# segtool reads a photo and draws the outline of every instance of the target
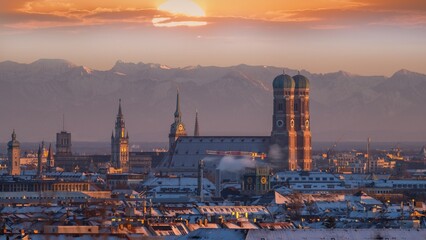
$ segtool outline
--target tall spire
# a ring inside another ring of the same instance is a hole
[[[128,163],[129,159],[128,150],[128,138],[125,137],[126,132],[125,123],[121,103],[121,97],[119,100],[119,107],[115,125],[115,129],[113,131],[111,135],[111,160],[115,168],[122,168],[123,172],[128,172]]]
[[[118,115],[120,116],[124,115],[122,114],[121,103],[121,97],[119,100],[119,106]]]
[[[61,120],[63,120],[62,124],[63,126],[62,131],[65,132],[65,114],[63,114],[63,119]]]
[[[194,136],[199,136],[199,131],[198,116],[198,112],[196,108],[195,126],[194,131]]]
[[[53,150],[51,146],[51,144],[49,144],[49,148],[47,158],[47,171],[50,172],[51,172],[52,168],[54,164],[53,163],[54,159],[53,161]]]
[[[38,159],[37,172],[37,176],[40,177],[42,176],[42,150],[40,145],[39,144],[38,153]]]
[[[15,129],[13,129],[13,132],[11,136],[12,136],[12,141],[15,141],[16,140],[16,136]]]
[[[119,106],[118,113],[116,119],[116,128],[115,126],[116,133],[116,137],[119,136],[124,136],[124,132],[122,135],[122,128],[124,128],[125,127],[124,118],[122,111],[121,102],[121,97],[119,100]]]
[[[176,110],[174,115],[175,117],[175,122],[180,122],[181,120],[180,102],[179,93],[179,89],[177,89],[176,107]]]

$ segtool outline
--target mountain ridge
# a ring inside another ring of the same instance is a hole
[[[4,114],[0,114],[0,120],[3,124],[0,134],[0,141],[7,141],[11,130],[15,127],[25,141],[54,140],[55,133],[61,129],[62,115],[64,113],[74,140],[107,141],[114,123],[118,98],[123,98],[123,109],[128,130],[135,141],[166,141],[174,110],[176,89],[180,88],[184,120],[188,130],[188,134],[192,134],[196,107],[200,113],[199,117],[202,134],[211,135],[269,135],[271,130],[272,102],[272,79],[283,72],[294,76],[299,72],[293,69],[259,65],[255,66],[243,64],[227,67],[205,66],[190,66],[178,68],[152,63],[127,63],[119,60],[108,70],[97,70],[59,59],[41,59],[29,64],[25,64],[8,61],[0,62],[0,106]],[[334,141],[342,135],[346,135],[346,140],[362,140],[369,136],[382,140],[406,140],[425,141],[426,128],[422,122],[426,117],[426,111],[422,105],[426,100],[426,75],[402,69],[389,76],[364,76],[343,71],[328,73],[311,73],[305,69],[300,72],[311,80],[311,103],[313,140]]]

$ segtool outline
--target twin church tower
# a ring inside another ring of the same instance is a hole
[[[280,169],[295,170],[299,168],[306,171],[312,170],[312,155],[310,123],[309,96],[309,80],[304,76],[299,74],[293,77],[283,73],[275,78],[273,82],[273,96],[274,94],[272,125],[271,140],[272,144],[278,145],[281,152],[281,157],[275,158],[270,158],[271,163]]]

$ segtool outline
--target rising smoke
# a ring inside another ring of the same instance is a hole
[[[224,171],[237,172],[245,169],[246,168],[254,168],[255,166],[256,161],[255,161],[248,157],[242,157],[244,158],[238,157],[228,156],[224,156],[220,161],[218,165],[217,169]]]

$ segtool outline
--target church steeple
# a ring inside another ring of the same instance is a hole
[[[49,148],[47,158],[47,171],[50,172],[51,172],[54,166],[53,150],[51,146],[51,144],[49,144]]]
[[[181,122],[181,114],[182,116],[180,109],[180,103],[179,90],[177,90],[176,106],[176,110],[174,114],[175,119],[175,123]]]
[[[119,100],[119,104],[118,115],[116,116],[123,116],[122,112],[121,103],[121,97]]]
[[[194,136],[199,136],[199,131],[198,116],[198,111],[196,110],[195,125],[194,132]]]
[[[125,126],[124,117],[122,111],[121,103],[121,99],[119,99],[119,106],[118,113],[116,118],[115,129],[115,137],[122,137],[123,139],[125,132]]]
[[[182,114],[180,110],[180,103],[179,90],[177,90],[176,103],[176,109],[174,115],[174,122],[171,124],[169,136],[169,151],[173,151],[175,144],[176,140],[181,136],[187,136],[186,132],[185,127],[182,121]]]
[[[38,153],[38,158],[37,173],[37,177],[41,178],[42,176],[42,149],[40,145],[39,144]]]

